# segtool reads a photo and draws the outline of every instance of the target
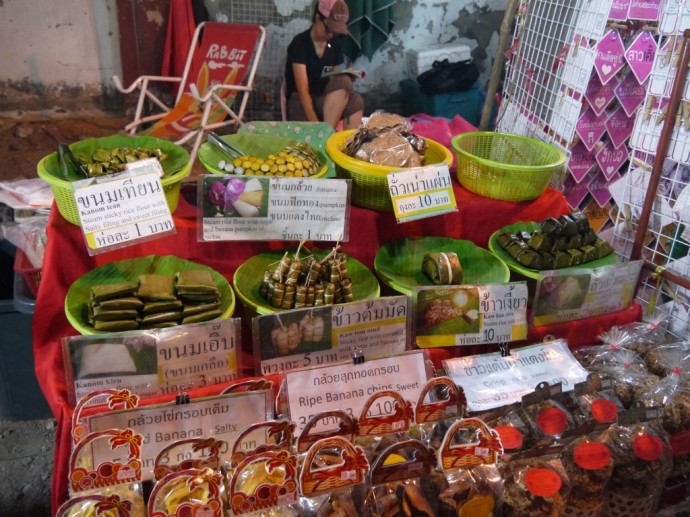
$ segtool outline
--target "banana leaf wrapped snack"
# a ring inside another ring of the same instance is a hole
[[[141,274],[136,282],[119,282],[92,286],[90,300],[86,307],[88,320],[97,331],[113,332],[151,328],[164,328],[179,325],[207,321],[221,316],[221,294],[211,273],[206,270],[187,270],[174,275],[158,274]]]
[[[459,258],[455,252],[433,252],[425,255],[423,259],[422,270],[434,284],[443,285],[458,285],[462,283],[463,277],[463,270]]]
[[[539,223],[539,228],[533,231],[509,232],[498,234],[495,241],[514,259],[525,267],[536,270],[549,270],[575,266],[594,261],[612,254],[614,250],[610,243],[598,237],[592,229],[586,216],[580,212],[575,212],[556,218],[550,217]]]

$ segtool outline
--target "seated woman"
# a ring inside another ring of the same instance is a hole
[[[306,31],[296,35],[288,47],[285,79],[286,83],[287,113],[289,120],[308,121],[325,121],[335,128],[343,118],[346,129],[359,127],[363,113],[364,105],[361,96],[353,90],[353,81],[350,75],[344,74],[322,79],[322,73],[336,70],[344,61],[344,54],[342,48],[342,35],[347,34],[348,7],[343,0],[318,0],[313,15],[311,27]]]

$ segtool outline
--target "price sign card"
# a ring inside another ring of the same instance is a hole
[[[424,348],[500,343],[525,339],[527,335],[527,310],[528,294],[526,282],[486,285],[431,287],[420,287],[417,292],[416,313],[416,342],[419,347]]]
[[[540,382],[547,382],[551,384],[561,383],[564,391],[572,391],[575,385],[587,379],[588,373],[569,351],[566,340],[556,340],[551,342],[511,350],[510,355],[503,357],[500,352],[470,356],[445,360],[443,364],[448,376],[463,389],[467,398],[467,406],[470,411],[477,412],[489,410],[521,401],[522,396],[533,391]]]
[[[254,356],[258,360],[257,375],[264,375],[344,361],[350,358],[354,349],[359,349],[364,356],[380,356],[403,352],[408,348],[408,341],[410,321],[406,316],[410,313],[409,300],[406,296],[392,296],[366,301],[287,311],[253,318]]]
[[[350,180],[333,179],[241,176],[215,174],[202,176],[199,181],[199,208],[198,240],[205,241],[259,240],[320,241],[348,241]]]
[[[72,405],[92,391],[110,389],[127,389],[143,397],[181,393],[196,388],[229,382],[238,377],[238,351],[240,347],[240,318],[234,318],[146,331],[128,331],[109,334],[74,336],[63,338],[62,342],[69,400]]]
[[[405,171],[392,173],[387,176],[388,185],[395,215],[398,223],[402,223],[455,211],[457,211],[457,204],[455,199],[448,167],[443,164],[409,169]]]
[[[307,422],[316,414],[335,409],[342,410],[359,419],[362,410],[370,397],[375,393],[386,390],[396,391],[406,400],[415,405],[428,380],[425,351],[413,351],[405,354],[376,359],[371,359],[359,364],[346,363],[290,372],[285,375],[285,385],[291,420],[297,423],[296,436],[299,436]]]
[[[88,252],[91,256],[136,243],[161,237],[175,233],[175,227],[160,179],[160,164],[147,161],[138,166],[119,174],[97,177],[73,182],[75,203]]]
[[[272,397],[269,391],[248,391],[244,392],[193,400],[185,404],[163,404],[96,414],[88,417],[88,425],[91,432],[113,429],[123,429],[130,428],[144,437],[142,448],[142,478],[146,480],[153,479],[154,460],[162,449],[176,441],[191,438],[214,438],[227,442],[227,447],[222,449],[220,455],[221,461],[230,462],[232,447],[240,432],[250,425],[270,419],[272,412]],[[117,448],[113,451],[107,443],[94,443],[92,449],[94,465],[119,460],[119,455],[127,454],[126,448]],[[181,458],[171,458],[170,463],[178,463]]]
[[[624,309],[630,306],[642,265],[642,261],[631,261],[626,263],[619,263],[597,268],[569,268],[565,270],[547,271],[540,273],[536,288],[535,299],[533,305],[533,324],[538,326],[591,317]]]

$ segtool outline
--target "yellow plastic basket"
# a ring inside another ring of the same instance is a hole
[[[326,152],[335,164],[337,177],[352,180],[352,187],[351,200],[354,205],[379,211],[393,211],[387,180],[387,175],[401,168],[375,165],[349,156],[342,151],[356,130],[352,129],[338,132],[330,136],[326,144]],[[425,138],[427,149],[425,156],[424,165],[444,163],[450,167],[452,160],[452,155],[449,149],[435,141]]]
[[[452,139],[452,145],[457,155],[457,178],[461,185],[471,192],[494,199],[510,201],[523,201],[535,199],[545,191],[554,176],[563,173],[566,156],[561,150],[550,144],[532,138],[504,133],[488,132],[470,132],[457,135]]]
[[[177,208],[182,180],[190,173],[192,164],[189,160],[189,154],[187,150],[171,142],[150,137],[128,137],[121,135],[116,135],[109,137],[87,140],[71,144],[70,148],[76,153],[81,144],[97,145],[106,149],[129,146],[134,147],[159,147],[167,153],[173,151],[175,164],[182,165],[180,168],[174,164],[175,171],[167,171],[164,163],[163,168],[166,174],[161,180],[167,203],[172,214]],[[40,160],[37,166],[38,176],[50,185],[60,214],[69,222],[76,225],[80,224],[77,207],[74,197],[72,183],[62,178],[58,154],[54,152]]]

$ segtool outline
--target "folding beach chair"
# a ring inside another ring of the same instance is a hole
[[[260,25],[205,22],[197,26],[191,43],[182,77],[152,76],[148,75],[140,76],[125,90],[117,76],[112,77],[116,88],[123,93],[130,93],[136,89],[140,90],[134,118],[124,129],[130,134],[144,134],[170,140],[180,144],[194,140],[189,158],[194,161],[205,132],[229,125],[242,125],[249,95],[253,90],[256,70],[263,50],[266,34],[264,28]],[[152,82],[177,82],[179,86],[174,106],[170,107],[148,88]],[[157,113],[143,115],[146,99]]]

